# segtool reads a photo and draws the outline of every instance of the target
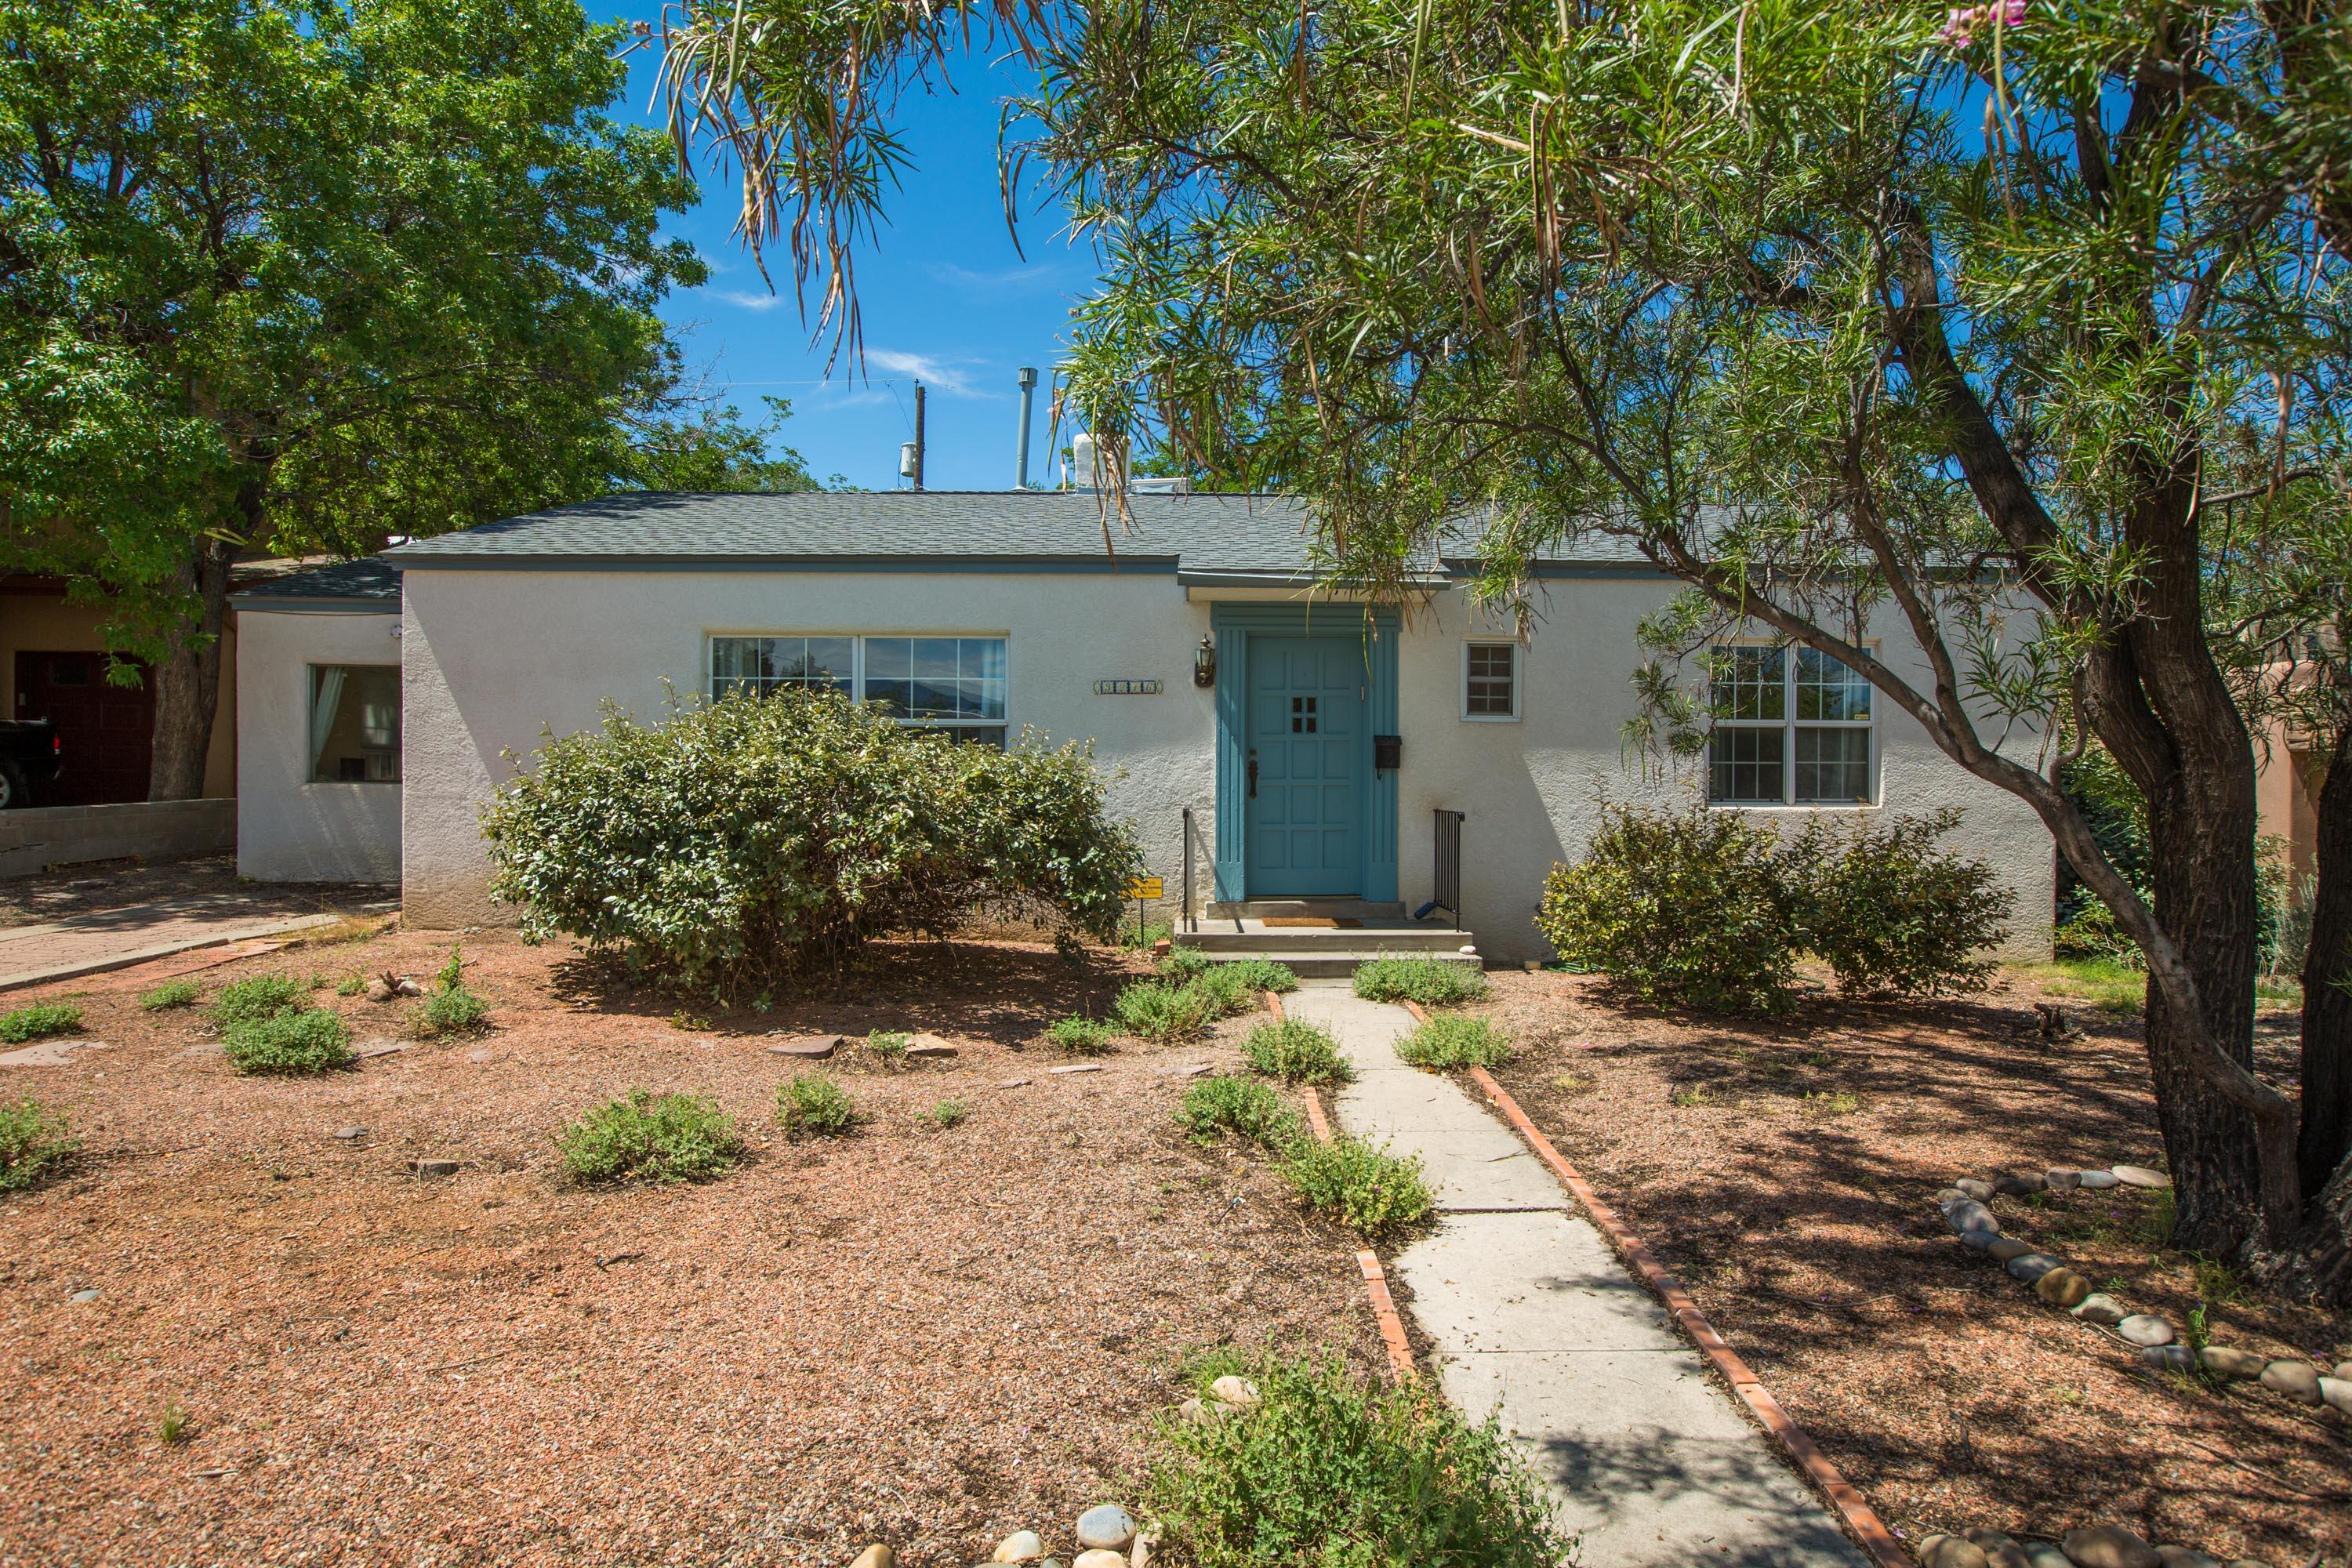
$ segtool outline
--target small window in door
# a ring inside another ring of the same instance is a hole
[[[399,667],[323,665],[310,667],[310,783],[365,783],[399,781],[401,697]]]
[[[1295,695],[1292,699],[1292,732],[1297,733],[1317,733],[1317,710],[1318,699],[1312,696],[1299,697]]]

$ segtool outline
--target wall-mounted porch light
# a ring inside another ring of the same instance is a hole
[[[1213,642],[1210,636],[1204,634],[1195,653],[1193,664],[1193,675],[1196,687],[1205,689],[1213,687],[1215,678],[1216,656]]]

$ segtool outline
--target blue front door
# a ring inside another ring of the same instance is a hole
[[[1245,804],[1245,897],[1357,896],[1363,889],[1363,785],[1369,765],[1364,649],[1359,637],[1251,634],[1248,654],[1249,683],[1245,765],[1252,774]]]

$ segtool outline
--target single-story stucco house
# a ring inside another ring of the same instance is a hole
[[[796,683],[826,685],[987,743],[1023,733],[1090,742],[1112,782],[1112,809],[1134,821],[1174,914],[1190,831],[1195,909],[1330,899],[1388,913],[1459,895],[1455,921],[1491,960],[1542,956],[1530,920],[1548,868],[1580,853],[1603,799],[1664,799],[1699,786],[1724,808],[1780,815],[1964,812],[1954,847],[1990,864],[2017,898],[2011,953],[2048,955],[2054,860],[2047,834],[2023,803],[1969,776],[1842,666],[1759,642],[1737,657],[1742,700],[1696,778],[1647,777],[1623,746],[1639,621],[1676,590],[1644,562],[1604,551],[1540,563],[1539,626],[1525,643],[1468,605],[1454,569],[1433,569],[1422,602],[1404,614],[1312,593],[1305,509],[1285,497],[1136,493],[1106,546],[1103,502],[1087,492],[618,495],[401,545],[379,558],[281,581],[242,596],[240,868],[254,877],[397,879],[412,921],[448,927],[513,918],[488,900],[479,811],[544,737],[593,726],[604,700],[657,716],[666,689],[719,694]],[[1890,617],[1880,645],[1897,668],[1920,663],[1907,633]],[[1460,813],[1458,864],[1439,865],[1453,822]]]

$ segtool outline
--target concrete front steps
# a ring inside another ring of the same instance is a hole
[[[1177,931],[1172,939],[1175,945],[1193,948],[1224,961],[1258,957],[1284,963],[1303,978],[1347,977],[1361,963],[1382,958],[1413,956],[1477,967],[1482,963],[1471,933],[1447,923],[1407,920],[1400,904],[1366,904],[1357,900],[1266,900],[1215,906],[1194,931]],[[1268,925],[1268,918],[1346,920],[1356,923],[1333,926]]]

